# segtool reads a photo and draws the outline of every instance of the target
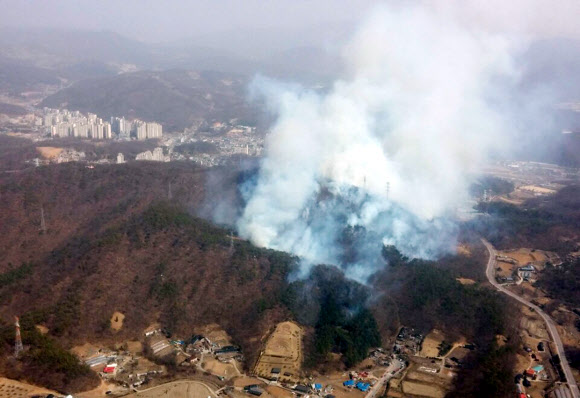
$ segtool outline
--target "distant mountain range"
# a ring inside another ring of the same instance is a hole
[[[273,49],[260,57],[240,55],[231,51],[208,46],[202,41],[190,40],[164,44],[149,44],[130,39],[113,32],[72,31],[62,30],[41,30],[25,31],[4,29],[0,31],[0,58],[18,65],[32,66],[53,71],[64,78],[83,78],[125,71],[128,66],[132,66],[139,70],[191,69],[200,70],[209,70],[231,73],[251,75],[261,73],[277,77],[309,82],[315,82],[335,77],[342,68],[340,58],[308,43],[298,47]]]
[[[275,77],[313,83],[322,81],[329,82],[339,76],[344,67],[342,59],[337,52],[324,49],[319,43],[306,42],[291,47],[282,39],[278,46],[275,38],[264,38],[267,32],[252,32],[236,36],[234,31],[223,37],[203,37],[169,43],[154,44],[137,41],[109,31],[47,30],[22,30],[5,28],[0,30],[0,63],[40,68],[38,77],[42,81],[42,74],[52,70],[56,76],[71,80],[108,75],[131,70],[191,69],[196,70],[208,70],[247,75],[261,73]],[[579,96],[580,76],[576,73],[580,68],[580,40],[556,39],[536,41],[516,59],[519,65],[526,65],[522,85],[528,88],[547,83],[564,97]],[[256,41],[263,48],[252,52],[252,41]]]
[[[201,38],[165,44],[147,44],[110,32],[40,30],[34,31],[0,30],[0,92],[17,94],[44,85],[63,89],[42,101],[41,106],[64,107],[97,113],[103,117],[121,115],[159,121],[169,130],[180,130],[199,118],[240,118],[248,121],[255,120],[256,114],[246,102],[245,89],[247,83],[257,73],[312,85],[321,83],[327,85],[340,75],[343,67],[341,58],[309,43],[293,48],[277,47],[274,39],[254,37],[268,49],[259,57],[249,51],[247,37],[232,38],[230,50],[224,50],[227,37]],[[528,132],[517,156],[560,162],[554,154],[571,152],[560,148],[562,130],[580,131],[580,113],[554,109],[557,103],[580,101],[580,41],[560,39],[536,41],[516,58],[516,63],[524,68],[519,84],[509,93],[514,96],[505,102],[514,108],[506,111],[511,115],[528,115],[519,121],[521,130]],[[574,156],[564,155],[567,164],[575,164]],[[234,44],[240,45],[235,51],[231,50]],[[551,155],[550,160],[544,156],[548,151]],[[544,154],[537,154],[539,147]],[[542,150],[551,146],[549,151]]]
[[[180,130],[191,125],[194,120],[217,118],[222,120],[235,117],[255,123],[256,114],[246,102],[246,84],[257,73],[284,79],[298,81],[309,85],[332,81],[342,67],[339,58],[315,47],[306,45],[288,49],[278,48],[260,59],[187,41],[164,44],[147,44],[110,32],[51,30],[22,31],[5,29],[0,31],[0,92],[15,95],[28,91],[44,91],[44,87],[51,87],[52,92],[60,90],[43,101],[39,106],[61,107],[95,113],[102,117],[119,116],[133,117],[162,123],[167,130]]]
[[[39,85],[57,85],[61,83],[57,73],[53,70],[36,66],[24,64],[0,57],[0,90],[6,93],[17,94]]]

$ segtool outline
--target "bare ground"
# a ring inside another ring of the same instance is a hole
[[[34,395],[44,395],[53,394],[57,395],[58,393],[44,388],[35,386],[30,384],[24,383],[18,381],[0,377],[0,398],[28,398]]]
[[[434,329],[426,336],[423,342],[421,351],[419,355],[426,357],[437,357],[439,352],[439,345],[441,344],[445,337],[441,331]]]
[[[122,328],[123,324],[123,319],[124,321],[125,316],[124,314],[118,311],[117,311],[113,313],[113,314],[110,321],[111,327],[114,331],[118,331]]]
[[[193,381],[177,381],[165,384],[130,395],[127,397],[134,398],[138,397],[149,398],[200,398],[215,397],[215,395],[204,383]]]

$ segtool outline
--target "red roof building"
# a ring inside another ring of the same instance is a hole
[[[103,371],[104,373],[108,373],[110,374],[115,373],[115,372],[117,368],[117,364],[110,364],[106,366]]]
[[[536,374],[535,370],[531,369],[527,369],[525,372],[526,375],[533,376]]]

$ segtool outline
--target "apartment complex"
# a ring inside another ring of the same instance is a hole
[[[112,117],[110,122],[105,122],[95,114],[90,113],[84,114],[78,111],[60,110],[56,109],[44,108],[41,117],[37,120],[37,124],[45,126],[50,133],[52,137],[72,137],[98,139],[129,139],[134,138],[138,140],[143,140],[162,137],[163,129],[159,123],[151,122],[146,122],[136,119],[131,121],[127,120],[122,117]]]
[[[50,132],[52,137],[74,137],[100,139],[112,139],[112,131],[110,123],[104,121],[95,114],[89,113],[86,116],[78,111],[57,110],[45,108],[42,119],[42,123]]]

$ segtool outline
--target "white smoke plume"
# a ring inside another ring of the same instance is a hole
[[[465,201],[471,178],[491,152],[505,145],[510,126],[500,111],[501,89],[519,77],[511,56],[519,43],[513,39],[463,24],[456,14],[440,8],[417,6],[376,8],[344,50],[351,74],[323,93],[258,77],[251,86],[255,95],[263,96],[277,118],[266,141],[266,151],[256,181],[243,188],[248,202],[237,224],[240,234],[258,245],[291,252],[303,258],[303,275],[311,265],[322,263],[342,265],[351,277],[363,281],[382,264],[380,253],[383,244],[394,244],[407,256],[430,258],[453,249],[456,230],[452,221],[457,208]]]

